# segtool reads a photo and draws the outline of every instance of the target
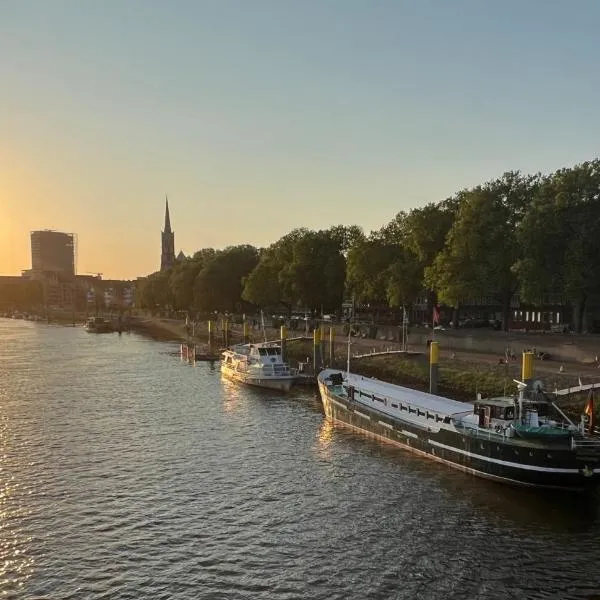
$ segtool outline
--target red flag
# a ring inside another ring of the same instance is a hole
[[[590,396],[585,408],[585,413],[589,418],[589,426],[590,434],[592,434],[594,430],[595,423],[594,406],[593,397],[590,393]]]
[[[434,305],[433,310],[433,324],[439,324],[439,316],[440,318],[439,309],[439,305]]]

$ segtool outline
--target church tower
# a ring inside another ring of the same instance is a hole
[[[174,240],[174,233],[171,229],[168,201],[168,197],[166,199],[165,219],[164,230],[161,234],[162,242],[161,265],[161,271],[171,268],[175,263]]]

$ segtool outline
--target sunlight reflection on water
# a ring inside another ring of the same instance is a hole
[[[599,498],[552,495],[510,488],[470,477],[327,423],[313,392],[295,391],[286,396],[250,390],[221,378],[217,363],[183,364],[170,346],[131,335],[94,336],[78,328],[64,328],[0,319],[0,595],[11,598],[227,598],[310,599],[589,598],[600,590],[600,573],[596,568],[582,576],[582,564],[596,564],[600,558]]]

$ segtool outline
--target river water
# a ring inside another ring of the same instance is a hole
[[[297,391],[286,396],[247,389],[222,380],[217,367],[205,363],[190,367],[171,354],[177,347],[128,334],[93,335],[83,329],[0,319],[0,595],[8,598],[205,599],[460,599],[493,598],[600,599],[600,514],[598,497],[541,493],[507,487],[468,476],[327,424],[314,391]]]

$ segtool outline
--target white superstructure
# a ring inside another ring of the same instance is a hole
[[[284,391],[289,391],[296,377],[296,373],[284,362],[280,344],[266,342],[253,344],[240,344],[222,352],[221,373],[231,379],[250,385]]]

